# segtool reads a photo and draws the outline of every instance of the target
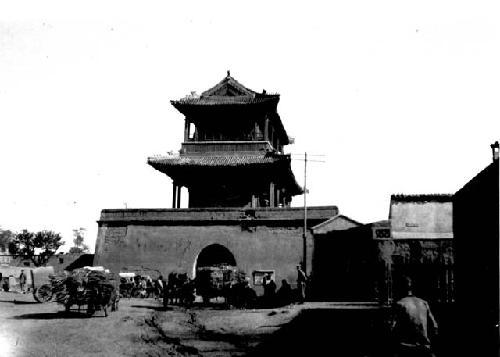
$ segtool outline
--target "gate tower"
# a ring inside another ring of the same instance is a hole
[[[186,187],[189,193],[189,208],[228,207],[289,207],[292,197],[302,193],[302,189],[297,183],[291,168],[291,156],[284,153],[283,147],[294,142],[288,136],[276,109],[280,98],[279,94],[258,93],[245,87],[233,78],[228,71],[227,76],[213,87],[196,96],[195,92],[179,100],[172,100],[171,104],[185,116],[184,140],[178,154],[152,157],[148,158],[148,164],[170,177],[173,182],[172,208],[180,208],[181,188]]]

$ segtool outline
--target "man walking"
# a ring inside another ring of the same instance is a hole
[[[413,295],[411,278],[406,280],[406,287],[407,295],[395,303],[392,327],[393,336],[396,340],[395,349],[395,356],[400,357],[434,357],[431,346],[431,338],[436,336],[438,327],[435,319],[431,311],[428,303],[424,300]]]
[[[298,265],[297,266],[297,283],[298,295],[299,303],[301,304],[305,301],[306,295],[306,287],[307,277],[300,264]]]
[[[21,270],[21,272],[19,278],[20,289],[23,294],[25,294],[26,275],[24,274],[24,270]]]

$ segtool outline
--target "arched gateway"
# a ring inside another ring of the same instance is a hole
[[[236,266],[236,261],[233,254],[227,248],[222,245],[218,244],[212,244],[202,249],[195,260],[193,268],[193,277],[195,277],[198,269],[204,267],[215,266],[224,264],[232,266]]]
[[[165,275],[173,271],[192,271],[193,279],[204,266],[208,272],[211,265],[224,264],[237,266],[250,276],[256,271],[275,270],[277,280],[284,279],[292,280],[296,278],[296,265],[305,254],[310,267],[313,245],[310,233],[303,239],[303,209],[290,207],[291,199],[303,192],[293,173],[290,155],[285,153],[285,146],[292,143],[278,113],[279,94],[258,93],[242,85],[228,73],[218,84],[199,95],[193,95],[170,102],[184,117],[184,138],[179,153],[148,158],[148,164],[172,179],[172,209],[143,209],[103,210],[101,214],[94,263],[119,272],[122,266],[139,265],[157,268]],[[312,227],[338,214],[337,206],[308,208],[307,226]],[[181,191],[188,189],[188,202],[181,203]]]

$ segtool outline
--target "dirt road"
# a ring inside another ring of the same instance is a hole
[[[64,308],[56,303],[39,304],[34,301],[31,295],[0,292],[0,356],[140,356],[248,356],[323,355],[327,352],[338,357],[387,357],[388,342],[386,323],[386,312],[375,304],[335,303],[308,303],[273,309],[238,310],[218,309],[214,307],[194,307],[190,309],[175,307],[164,310],[160,300],[148,299],[121,299],[118,310],[107,317],[100,311],[90,318],[83,312],[72,311],[68,314],[63,312]]]
[[[106,318],[100,310],[92,317],[88,317],[82,312],[72,311],[68,314],[63,312],[64,308],[56,303],[39,304],[34,301],[31,295],[0,292],[0,356],[163,356],[167,355],[174,356],[231,356],[247,354],[253,350],[281,327],[291,321],[302,309],[296,306],[271,310],[223,310],[212,308],[200,308],[186,309],[177,307],[164,311],[160,302],[153,299],[124,299],[120,301],[119,311],[113,312]]]

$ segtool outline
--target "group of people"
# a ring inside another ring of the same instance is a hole
[[[120,278],[120,294],[124,297],[135,297],[142,298],[155,297],[157,298],[163,295],[163,278],[160,276],[158,279],[154,280],[149,276],[141,276],[137,275],[131,280],[124,278]]]
[[[172,304],[189,305],[193,303],[195,299],[195,293],[194,280],[188,277],[187,273],[183,273],[171,272],[168,276],[168,280],[164,281],[162,276],[158,279],[158,283],[163,285],[157,285],[159,296],[163,296],[163,302],[165,306]]]
[[[431,357],[435,356],[432,350],[431,341],[437,336],[438,325],[427,301],[414,295],[411,279],[407,278],[405,282],[404,290],[406,294],[394,303],[390,320],[390,329],[393,342],[393,355],[398,357],[413,356]],[[297,289],[293,289],[286,279],[281,280],[281,286],[278,290],[271,274],[266,274],[263,279],[264,296],[262,301],[266,307],[283,306],[292,303],[302,303],[306,300],[307,277],[301,266],[297,264]],[[173,297],[172,290],[175,281],[181,279],[177,276],[170,277],[168,285],[161,275],[156,281],[139,276],[135,283],[142,290],[151,289],[155,291],[156,296],[163,296],[168,299]],[[252,290],[246,279],[243,284],[234,284],[235,299],[242,298],[248,289]],[[23,271],[20,278],[21,288],[24,290],[25,276],[22,280]],[[256,298],[255,291],[251,297]]]
[[[10,280],[16,278],[12,274],[6,277],[4,277],[1,272],[0,275],[0,281],[1,289],[7,292],[11,289],[11,285]],[[19,284],[20,292],[24,294],[27,292],[27,288],[26,281],[27,283],[27,278],[24,272],[24,270],[21,270],[20,275],[17,280],[19,281]]]
[[[268,307],[279,306],[284,306],[293,303],[301,304],[305,302],[306,296],[307,277],[301,266],[302,265],[297,265],[297,287],[295,291],[287,280],[288,279],[282,279],[281,286],[277,291],[277,286],[272,277],[272,274],[269,273],[264,276],[263,280],[264,296],[263,294],[264,305]]]
[[[26,286],[27,281],[27,277],[23,269],[22,269],[18,278],[20,291],[24,295],[27,291],[27,284]],[[7,276],[9,277],[3,277],[1,272],[0,275],[1,289],[2,289],[7,292],[11,289],[10,280],[10,279],[14,279],[15,281],[15,277],[12,275]]]

